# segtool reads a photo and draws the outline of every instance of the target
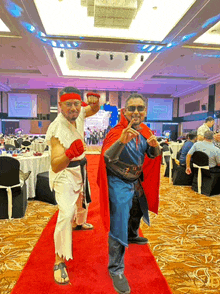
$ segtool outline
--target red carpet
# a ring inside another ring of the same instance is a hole
[[[53,238],[53,234],[57,216],[57,212],[52,218],[44,230],[29,259],[20,276],[20,277],[11,294],[22,294],[26,293],[31,294],[71,294],[75,293],[92,294],[116,294],[107,270],[108,260],[108,252],[107,239],[108,235],[104,230],[100,217],[99,211],[98,194],[98,187],[96,184],[96,179],[99,155],[88,155],[88,164],[89,180],[91,185],[92,197],[92,203],[90,204],[88,221],[94,225],[95,229],[91,231],[79,231],[73,232],[73,251],[74,259],[67,263],[68,271],[71,284],[62,286],[56,284],[53,279],[54,249]],[[148,246],[135,245],[131,244],[126,252],[125,259],[125,273],[130,285],[133,294],[143,294],[147,293],[154,294],[163,294],[172,293],[156,262]]]

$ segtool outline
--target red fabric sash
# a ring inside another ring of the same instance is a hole
[[[98,171],[97,183],[100,189],[100,210],[102,219],[106,230],[109,231],[110,229],[110,224],[109,201],[108,187],[106,165],[104,159],[104,154],[107,149],[116,141],[120,138],[122,131],[128,126],[128,122],[124,115],[123,116],[123,109],[121,112],[121,120],[114,128],[110,130],[103,143],[100,159]],[[159,205],[159,190],[160,176],[161,156],[156,157],[155,159],[151,159],[146,155],[144,160],[143,167],[144,180],[142,183],[143,188],[148,202],[149,210],[157,214]],[[146,126],[143,122],[140,126],[142,128],[140,132],[147,140],[152,134],[151,130]]]

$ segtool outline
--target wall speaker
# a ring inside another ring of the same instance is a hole
[[[203,110],[207,110],[207,108],[205,104],[203,105],[201,105],[201,109]]]

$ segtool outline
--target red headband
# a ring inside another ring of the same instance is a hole
[[[81,100],[81,96],[79,94],[75,93],[65,93],[67,94],[63,94],[60,98],[60,102],[63,102],[67,100],[73,99],[77,100],[82,101],[81,105],[84,107],[89,105]]]
[[[94,96],[98,98],[100,98],[100,95],[96,93],[90,92],[88,94],[87,92],[87,97],[90,96]]]
[[[65,93],[67,94],[63,94],[60,98],[60,102],[64,102],[64,101],[72,99],[79,100],[81,101],[81,96],[79,94],[75,93]]]

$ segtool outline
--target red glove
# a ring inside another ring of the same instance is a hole
[[[84,147],[82,141],[79,139],[78,139],[74,141],[69,148],[65,152],[66,156],[71,160],[72,158],[80,156],[84,151]]]

